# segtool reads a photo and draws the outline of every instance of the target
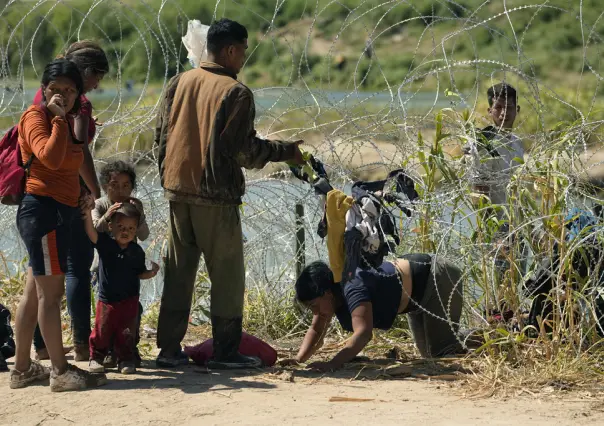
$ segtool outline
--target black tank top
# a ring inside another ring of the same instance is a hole
[[[390,329],[397,315],[402,293],[402,286],[398,276],[399,272],[391,262],[385,262],[377,268],[365,269],[358,268],[353,279],[347,282],[341,287],[343,303],[335,313],[337,318],[344,330],[353,331],[352,326],[351,314],[362,302],[372,302],[373,326],[379,329]],[[429,277],[433,256],[425,254],[408,254],[400,257],[410,262],[412,281],[412,291],[411,298],[419,303],[425,291],[425,286]],[[411,301],[405,312],[412,312],[418,307]]]

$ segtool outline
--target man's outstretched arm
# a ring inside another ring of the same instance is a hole
[[[225,150],[228,155],[235,159],[240,166],[250,169],[261,169],[269,162],[282,162],[286,161],[301,165],[304,161],[298,145],[303,141],[291,142],[266,140],[257,137],[254,127],[254,111],[253,96],[250,90],[242,86],[235,86],[222,104],[223,112],[222,116],[225,120],[220,137],[220,147]]]

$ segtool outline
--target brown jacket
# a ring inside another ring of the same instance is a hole
[[[269,162],[287,161],[294,158],[294,144],[277,141],[270,141],[258,138],[254,129],[255,109],[253,95],[250,89],[236,80],[236,76],[221,66],[211,62],[201,62],[200,68],[188,71],[173,77],[168,84],[160,108],[156,131],[155,141],[159,148],[159,163],[161,182],[168,200],[196,204],[239,205],[245,190],[245,180],[241,168],[262,168]]]

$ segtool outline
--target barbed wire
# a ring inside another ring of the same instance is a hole
[[[464,269],[466,312],[484,322],[485,296],[493,298],[502,287],[496,264],[503,246],[478,225],[481,208],[473,204],[472,167],[461,162],[461,147],[474,142],[477,134],[469,128],[486,126],[486,88],[503,80],[517,87],[522,108],[515,132],[530,150],[516,172],[509,189],[514,200],[505,213],[513,227],[509,233],[526,239],[538,229],[551,230],[545,223],[562,214],[554,204],[547,211],[548,194],[565,205],[588,208],[600,202],[598,194],[586,193],[578,183],[596,179],[603,162],[600,144],[600,56],[602,15],[585,17],[582,3],[548,0],[521,5],[510,2],[477,2],[389,0],[345,2],[327,1],[306,2],[286,26],[281,19],[295,0],[278,0],[270,14],[264,2],[218,1],[203,5],[212,15],[192,16],[193,7],[180,0],[143,1],[97,0],[90,4],[78,1],[6,2],[0,10],[0,84],[0,125],[7,130],[32,101],[42,66],[76,39],[98,38],[111,58],[111,72],[102,83],[103,90],[89,94],[101,124],[92,143],[97,167],[120,157],[136,163],[140,181],[136,196],[143,200],[151,232],[150,241],[144,243],[150,258],[157,260],[164,254],[167,235],[168,212],[159,181],[153,129],[164,87],[171,76],[188,68],[181,40],[189,20],[198,19],[205,24],[222,15],[255,23],[253,43],[241,78],[252,81],[258,110],[257,127],[265,137],[307,141],[303,147],[325,162],[332,182],[345,190],[354,180],[382,177],[387,171],[404,166],[423,194],[411,218],[398,217],[403,251],[418,251],[427,247],[421,241],[431,241],[433,250]],[[295,204],[305,206],[306,260],[327,258],[325,246],[314,230],[322,215],[321,201],[306,184],[294,180],[286,170],[271,166],[262,171],[247,171],[247,189],[242,214],[248,287],[281,297],[287,295],[295,278],[296,242]],[[539,71],[526,46],[541,36],[530,33],[542,30],[543,15],[572,16],[573,30],[580,35],[580,68],[566,87],[551,87],[548,70],[554,77],[562,72],[555,69]],[[25,252],[15,227],[15,208],[2,206],[0,248],[13,269],[21,267]],[[143,283],[143,300],[147,305],[160,299],[162,277]],[[516,258],[529,265],[536,254],[512,246]],[[508,171],[491,170],[490,183],[505,181]],[[447,137],[440,141],[442,152],[433,151],[438,126]],[[268,70],[256,64],[272,50],[273,58]],[[492,39],[489,49],[480,48],[477,34]],[[472,269],[484,269],[486,281],[480,283]],[[511,279],[516,287],[531,268],[523,266],[522,276]],[[536,199],[537,209],[527,205],[527,197]],[[389,65],[400,54],[400,69]],[[275,85],[263,83],[273,72]],[[446,312],[450,307],[450,299],[441,301]],[[444,109],[440,126],[436,121],[437,113]],[[420,220],[430,223],[418,232]],[[428,166],[438,156],[439,167]],[[476,238],[477,229],[486,236]]]

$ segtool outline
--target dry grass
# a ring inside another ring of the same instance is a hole
[[[542,345],[536,344],[530,344],[518,349],[519,358],[510,363],[509,353],[502,353],[497,355],[487,354],[474,355],[466,358],[464,364],[474,373],[466,377],[462,389],[466,395],[476,397],[507,396],[516,396],[525,393],[530,395],[549,394],[560,391],[582,391],[594,395],[604,395],[602,369],[603,353],[577,353],[566,348],[560,351],[557,356],[552,358],[545,356]]]

